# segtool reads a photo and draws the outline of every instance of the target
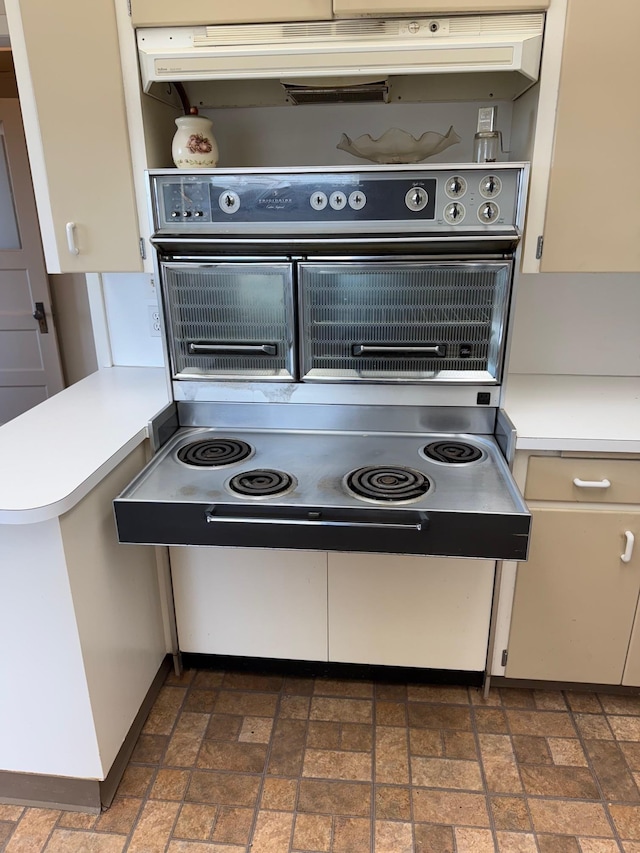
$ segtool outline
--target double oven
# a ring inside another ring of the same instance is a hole
[[[526,559],[531,518],[511,475],[512,432],[500,404],[528,172],[526,164],[346,167],[149,172],[149,192],[172,404],[154,426],[155,453],[150,463],[114,502],[120,541],[173,546],[219,546],[464,557],[482,560]]]

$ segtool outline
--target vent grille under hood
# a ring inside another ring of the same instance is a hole
[[[389,86],[387,80],[361,83],[357,82],[342,82],[332,85],[322,84],[322,82],[300,84],[280,81],[290,102],[297,105],[314,104],[357,103],[382,103],[388,101]]]
[[[145,92],[156,82],[262,79],[295,81],[299,77],[363,77],[369,80],[387,80],[390,75],[408,75],[489,72],[516,72],[531,82],[538,79],[544,22],[544,14],[509,14],[442,18],[363,19],[320,22],[138,29],[137,37],[141,71]],[[330,84],[325,95],[336,88]]]

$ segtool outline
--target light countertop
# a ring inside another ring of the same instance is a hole
[[[0,427],[0,523],[22,524],[42,521],[59,516],[70,509],[139,444],[146,438],[148,421],[170,401],[164,368],[113,367],[103,369],[82,380]]]
[[[57,517],[70,509],[140,443],[147,437],[147,423],[170,401],[164,368],[113,367],[100,370],[4,425],[0,427],[0,524],[32,523]],[[640,453],[640,378],[536,375],[513,374],[508,377],[505,409],[517,429],[517,448],[527,450]]]
[[[517,449],[626,453],[640,453],[640,378],[622,377],[512,374],[508,376],[506,398],[503,407],[517,430]]]

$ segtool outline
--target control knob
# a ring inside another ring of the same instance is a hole
[[[500,211],[497,205],[493,202],[486,202],[479,207],[478,212],[478,217],[481,222],[487,223],[491,223],[498,219]]]
[[[460,176],[453,176],[445,183],[445,191],[448,197],[453,198],[458,198],[464,195],[467,190],[467,184],[464,178]]]
[[[231,190],[223,191],[218,199],[219,208],[226,214],[233,214],[240,208],[240,197],[235,191]]]
[[[423,210],[427,205],[429,198],[428,193],[423,188],[415,186],[408,191],[405,196],[405,203],[409,210],[416,212]]]
[[[445,207],[444,212],[444,217],[447,222],[452,225],[459,224],[464,219],[466,212],[464,206],[458,202],[453,202]]]
[[[480,185],[480,193],[485,198],[493,198],[500,194],[502,187],[502,183],[499,177],[495,175],[488,175],[481,180]]]

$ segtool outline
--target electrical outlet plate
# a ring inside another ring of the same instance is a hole
[[[161,325],[158,305],[148,305],[149,331],[151,337],[161,337]]]

